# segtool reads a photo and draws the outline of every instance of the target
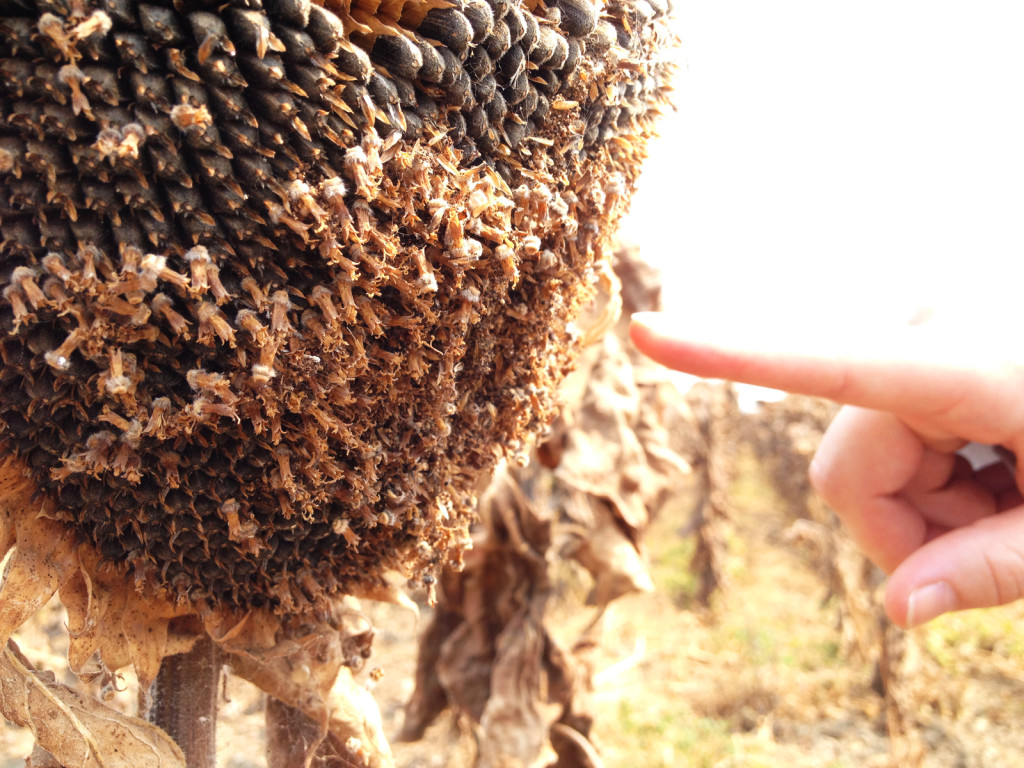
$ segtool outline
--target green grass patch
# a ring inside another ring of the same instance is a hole
[[[653,553],[652,577],[659,592],[668,595],[676,606],[687,606],[697,590],[697,578],[690,568],[696,544],[695,536],[689,536],[685,538],[674,537],[670,538],[660,537],[651,537],[665,543],[658,553]]]
[[[621,768],[640,766],[647,768],[712,768],[733,754],[734,749],[728,723],[722,720],[698,716],[682,706],[673,706],[671,701],[664,702],[664,706],[653,709],[641,709],[629,701],[622,701],[618,713],[622,739],[617,747],[619,751],[628,752],[631,756],[618,763]]]
[[[932,622],[923,630],[925,648],[944,669],[957,670],[961,659],[979,652],[992,654],[1009,659],[1024,659],[1024,606],[1017,604],[986,610],[978,610],[946,615]]]

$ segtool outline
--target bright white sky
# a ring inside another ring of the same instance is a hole
[[[758,312],[800,307],[810,321],[817,313],[839,312],[853,320],[877,313],[904,317],[923,302],[958,290],[982,299],[991,286],[1024,290],[1024,3],[981,0],[906,2],[898,0],[676,0],[676,12],[682,43],[676,100],[679,110],[666,124],[645,171],[623,234],[643,246],[647,257],[664,267],[668,304],[696,308],[724,302],[754,322]]]

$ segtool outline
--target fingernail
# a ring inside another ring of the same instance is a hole
[[[955,610],[957,602],[955,593],[949,584],[943,580],[917,588],[909,595],[907,606],[907,627],[915,627],[925,623],[945,613]]]

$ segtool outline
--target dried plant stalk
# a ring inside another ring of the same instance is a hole
[[[184,753],[189,768],[216,768],[216,729],[223,655],[218,646],[207,635],[198,639],[191,650],[164,658],[158,675],[151,688],[148,718],[172,737]]]
[[[725,561],[728,551],[728,534],[731,526],[729,511],[729,491],[735,472],[736,440],[734,434],[738,414],[734,392],[729,385],[699,382],[685,397],[693,418],[690,459],[697,479],[697,497],[688,528],[696,534],[696,545],[690,567],[698,579],[694,599],[699,606],[709,607],[714,593],[725,585]]]

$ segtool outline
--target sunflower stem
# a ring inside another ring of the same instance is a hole
[[[165,657],[158,675],[151,688],[151,705],[148,715],[150,721],[168,733],[183,751],[189,768],[216,768],[216,724],[222,664],[219,649],[208,636],[202,635],[190,652]]]

